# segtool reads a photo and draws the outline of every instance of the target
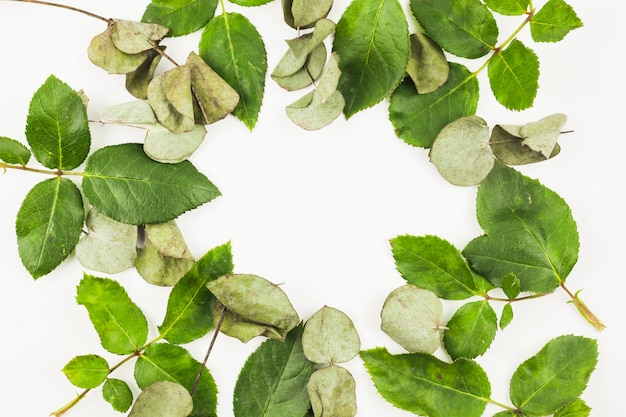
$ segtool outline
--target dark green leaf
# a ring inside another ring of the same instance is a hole
[[[534,41],[539,42],[557,42],[561,40],[572,30],[579,28],[583,26],[582,22],[574,11],[573,7],[562,0],[550,0],[531,18],[530,25],[531,35]]]
[[[519,295],[520,291],[520,282],[516,275],[511,273],[504,276],[502,280],[502,288],[505,294],[510,300],[515,299]]]
[[[18,212],[16,220],[16,231],[19,254],[23,264],[32,276],[36,279],[52,271],[71,254],[79,239],[82,229],[85,214],[81,193],[73,182],[65,178],[55,177],[41,182],[34,186],[27,194]]]
[[[145,387],[137,399],[128,417],[188,417],[192,411],[194,406],[192,397],[187,389],[180,384],[170,381],[158,381]]]
[[[539,60],[535,53],[524,45],[518,40],[513,40],[507,48],[494,55],[489,61],[488,72],[491,88],[498,102],[507,108],[513,110],[522,110],[532,106],[538,89],[539,67]]]
[[[345,368],[332,364],[332,365],[316,370],[311,376],[307,385],[307,389],[310,399],[313,412],[316,417],[353,417],[357,414],[356,393],[356,384],[352,375]]]
[[[217,6],[217,0],[153,0],[148,6],[142,17],[142,21],[160,24],[170,29],[169,36],[180,36],[192,33],[204,27],[209,20],[213,17]]]
[[[391,355],[384,347],[360,352],[361,356],[370,375],[377,389],[384,399],[397,407],[415,414],[432,417],[481,417],[490,395],[491,387],[486,374],[478,364],[470,360],[460,359],[451,364],[446,363],[433,356],[421,353]],[[427,395],[416,395],[416,393],[427,393]]]
[[[513,319],[514,318],[514,314],[513,309],[511,303],[506,303],[502,311],[500,319],[499,324],[500,329],[502,330],[508,326]]]
[[[596,366],[598,353],[596,340],[572,335],[567,335],[554,339],[544,346],[538,353],[521,364],[515,372],[511,379],[510,394],[512,402],[524,415],[533,416],[540,416],[551,415],[578,398],[586,387],[591,374]]]
[[[76,301],[87,309],[89,317],[99,336],[102,346],[109,352],[119,354],[129,354],[135,352],[146,342],[148,331],[147,320],[137,305],[131,300],[123,287],[116,281],[106,278],[100,278],[85,274],[78,287]]]
[[[588,417],[592,409],[586,404],[584,400],[578,398],[555,413],[553,417]]]
[[[389,109],[389,116],[398,137],[402,139],[410,145],[429,148],[441,129],[453,121],[461,117],[474,115],[477,107],[479,92],[478,80],[465,67],[454,63],[449,63],[450,71],[448,79],[442,87],[429,94],[417,94],[413,83],[408,79],[398,86],[391,97]]]
[[[106,379],[109,373],[109,365],[105,359],[97,355],[85,355],[74,357],[62,370],[72,384],[78,387],[88,389],[94,388],[105,382]]]
[[[204,29],[199,46],[199,54],[209,66],[236,90],[240,97],[239,102],[233,113],[238,118],[250,129],[254,127],[257,121],[263,97],[267,67],[267,57],[263,41],[256,29],[248,19],[239,13],[228,13],[213,18]]]
[[[213,326],[213,318],[211,314],[211,306],[215,298],[206,286],[208,282],[222,276],[233,272],[233,265],[230,242],[209,251],[193,265],[191,269],[182,277],[172,290],[169,297],[166,315],[159,329],[160,333],[171,343],[181,344],[188,343],[205,335]]]
[[[410,4],[412,12],[426,32],[431,37],[445,50],[455,55],[467,58],[477,58],[485,55],[495,47],[498,35],[498,28],[494,17],[484,4],[478,0],[411,0]]]
[[[30,158],[31,154],[30,150],[19,142],[13,139],[6,137],[0,137],[0,160],[11,164],[15,164],[26,165]]]
[[[337,52],[340,58],[339,65],[342,74],[338,86],[346,101],[344,112],[347,119],[359,111],[377,104],[388,96],[399,83],[406,71],[410,49],[408,28],[403,10],[397,0],[353,0],[346,9],[338,22],[332,51]]]
[[[497,163],[491,173],[478,189],[477,204],[477,220],[487,235],[475,239],[466,246],[463,253],[476,271],[484,276],[494,285],[501,286],[503,277],[513,272],[520,281],[520,290],[540,293],[553,291],[568,275],[577,261],[579,245],[579,240],[576,225],[568,206],[562,198],[536,181],[524,176],[513,169]]]
[[[398,270],[406,281],[420,288],[427,289],[435,293],[438,297],[446,299],[465,299],[477,293],[473,275],[467,263],[459,251],[450,243],[436,236],[425,236],[419,237],[406,235],[394,238],[390,241],[393,255]]]
[[[235,417],[303,417],[307,412],[310,406],[306,385],[314,369],[314,364],[306,359],[303,352],[301,341],[303,330],[302,326],[298,326],[288,334],[284,342],[269,339],[263,342],[247,360],[238,377],[234,391],[233,408]]]
[[[452,359],[463,358],[467,358],[472,359],[485,353],[495,337],[497,329],[497,318],[495,313],[488,302],[486,300],[467,303],[460,307],[446,325],[449,329],[445,331],[443,340],[446,350]]]
[[[484,2],[488,7],[497,12],[504,15],[521,15],[526,13],[531,0],[484,0]]]
[[[162,164],[154,161],[145,155],[140,144],[123,144],[106,147],[98,150],[88,159],[83,180],[83,190],[91,204],[106,215],[121,222],[138,225],[142,224],[163,222],[174,218],[183,213],[211,200],[220,195],[219,190],[187,160],[176,164]]]
[[[25,135],[36,159],[47,168],[63,170],[71,170],[79,166],[86,158],[90,148],[91,140],[86,109],[81,96],[52,74],[33,96],[28,112]]]
[[[201,367],[201,363],[194,359],[188,351],[181,347],[165,343],[158,343],[150,346],[139,357],[135,366],[135,378],[138,385],[142,389],[158,381],[170,381],[179,383],[187,389],[191,389]],[[205,368],[193,396],[194,407],[190,417],[216,417],[217,389],[213,378],[209,370]]]
[[[121,380],[111,378],[106,380],[102,388],[103,399],[110,403],[114,410],[121,412],[127,412],[133,401],[133,395],[127,383]]]

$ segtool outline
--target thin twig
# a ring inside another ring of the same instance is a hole
[[[199,371],[196,378],[190,391],[190,395],[194,396],[193,395],[196,390],[203,372],[206,367],[207,362],[214,345],[217,337],[219,333],[224,320],[226,309],[224,305],[221,310],[220,317],[215,329],[213,336],[210,343],[206,354]]]

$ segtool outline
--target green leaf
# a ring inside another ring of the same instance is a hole
[[[445,330],[443,340],[446,350],[452,359],[463,358],[472,359],[485,353],[495,337],[497,329],[497,316],[487,300],[468,303],[460,307],[454,314],[447,324],[448,330]]]
[[[384,399],[397,407],[415,414],[432,417],[481,417],[490,395],[491,387],[486,374],[478,364],[470,360],[460,359],[451,364],[446,363],[433,356],[422,353],[392,355],[383,347],[360,352],[361,356],[370,375],[378,391]],[[416,395],[416,393],[427,393],[427,395]]]
[[[489,144],[489,129],[484,119],[474,116],[467,116],[456,120],[447,125],[440,131],[432,145],[429,154],[430,160],[445,179],[454,185],[467,186],[479,184],[490,172],[494,164],[494,157]]]
[[[262,38],[250,21],[242,15],[237,13],[228,13],[212,18],[203,31],[199,46],[199,54],[209,66],[236,90],[240,97],[239,102],[233,113],[239,119],[250,129],[253,129],[257,121],[263,97],[267,67],[267,57]]]
[[[532,18],[530,22],[530,29],[532,38],[536,42],[557,42],[563,39],[572,30],[582,27],[583,23],[579,18],[571,5],[562,0],[549,0]]]
[[[111,404],[114,410],[121,412],[126,412],[131,407],[133,400],[133,395],[127,383],[118,379],[110,378],[107,379],[102,388],[102,394],[104,399]]]
[[[12,164],[19,164],[25,166],[28,162],[30,158],[31,154],[30,150],[25,146],[18,141],[7,137],[0,136],[0,160]]]
[[[198,30],[205,26],[209,20],[213,17],[217,6],[217,0],[153,0],[147,7],[141,19],[144,22],[156,23],[170,28],[169,36],[180,36],[189,34]]]
[[[210,312],[210,308],[215,298],[206,286],[208,282],[222,276],[233,272],[233,263],[230,242],[209,251],[193,265],[191,269],[180,279],[170,293],[165,317],[159,329],[160,333],[171,343],[181,344],[188,343],[205,335],[213,326],[213,318]]]
[[[311,376],[307,385],[307,389],[315,417],[354,417],[357,411],[356,396],[356,385],[353,377],[347,369],[334,365],[316,370]]]
[[[328,306],[324,306],[310,317],[305,326],[302,342],[304,353],[309,361],[319,364],[338,363],[347,362],[356,357],[360,350],[360,339],[352,321],[346,314],[339,310]]]
[[[91,140],[86,109],[81,96],[52,74],[33,96],[28,113],[25,132],[27,140],[36,159],[47,168],[63,170],[71,170],[82,164],[89,152]]]
[[[339,67],[342,73],[338,87],[347,102],[343,112],[347,118],[364,109],[371,107],[384,99],[394,90],[405,74],[409,57],[409,34],[405,16],[401,6],[397,0],[353,0],[346,9],[338,22],[332,50],[340,56]]]
[[[478,80],[464,66],[449,62],[450,70],[448,79],[442,87],[429,94],[417,94],[413,83],[407,79],[395,90],[390,99],[389,117],[393,125],[397,136],[409,144],[415,146],[429,148],[441,130],[451,122],[461,117],[474,115],[477,107],[479,92]]]
[[[520,282],[515,274],[510,273],[504,276],[502,280],[502,288],[505,294],[509,300],[513,300],[519,295],[520,291]]]
[[[479,58],[490,52],[496,45],[498,34],[497,23],[488,8],[480,0],[410,0],[411,10],[421,26],[425,29],[426,33],[445,50],[457,56],[468,58]]]
[[[513,319],[514,318],[514,314],[513,309],[511,303],[507,303],[504,307],[500,318],[499,325],[500,329],[502,330],[508,326]]]
[[[427,289],[435,293],[439,298],[460,300],[465,299],[477,293],[473,274],[460,252],[450,243],[436,236],[424,236],[420,237],[405,235],[391,239],[392,253],[398,270],[407,282],[421,288]]]
[[[443,85],[448,78],[450,69],[443,51],[440,46],[425,34],[419,32],[410,35],[410,41],[411,46],[409,61],[407,67],[407,73],[412,80],[418,93],[423,94],[431,93]]]
[[[82,229],[85,214],[81,193],[73,182],[65,178],[55,177],[41,182],[34,186],[27,194],[17,214],[16,223],[16,231],[19,254],[22,262],[33,278],[38,278],[51,272],[70,255],[79,240]]]
[[[502,286],[503,277],[511,273],[515,274],[520,282],[520,290],[540,293],[551,292],[565,279],[577,261],[579,245],[579,239],[577,229],[569,207],[562,198],[536,181],[524,176],[516,170],[497,163],[491,173],[478,189],[477,202],[477,215],[479,223],[486,234],[471,241],[463,251],[473,268],[496,286]]]
[[[129,417],[185,417],[189,416],[193,409],[193,400],[188,390],[181,385],[177,383],[169,381],[158,381],[148,386],[141,392],[129,414]]]
[[[81,388],[90,389],[95,388],[105,381],[109,373],[109,365],[105,359],[97,355],[90,355],[76,356],[66,364],[62,370],[63,372],[73,385]]]
[[[100,338],[102,346],[109,352],[122,355],[134,353],[146,342],[148,331],[147,321],[141,310],[131,300],[123,287],[116,281],[106,278],[100,278],[85,274],[78,287],[76,301],[87,309],[91,321]]]
[[[158,381],[171,381],[181,384],[189,391],[192,387],[202,364],[194,359],[188,351],[184,348],[166,343],[158,343],[150,346],[139,356],[135,365],[134,375],[138,386],[143,389]],[[193,396],[194,407],[190,417],[216,417],[217,389],[213,378],[209,370],[205,368]]]
[[[488,7],[497,12],[504,15],[522,15],[526,13],[530,4],[530,0],[484,0],[484,2]]]
[[[516,417],[516,413],[515,415],[514,412],[506,410],[497,413],[492,416],[495,417]]]
[[[553,417],[588,417],[592,409],[586,404],[584,400],[578,398],[562,408],[555,413]]]
[[[508,109],[513,110],[523,110],[532,106],[538,89],[539,67],[539,60],[535,53],[518,40],[513,40],[507,48],[494,55],[489,61],[488,68],[488,74],[491,88],[498,102]]]
[[[303,352],[301,341],[303,330],[301,325],[290,331],[284,342],[269,339],[263,342],[249,357],[240,372],[234,390],[233,409],[235,417],[304,417],[310,406],[306,385],[314,369],[314,364],[306,359]]]
[[[556,338],[546,344],[538,353],[521,364],[511,378],[510,391],[511,401],[524,415],[533,416],[540,416],[551,415],[578,398],[586,387],[591,374],[596,366],[598,353],[596,340],[578,336],[568,335]]]
[[[253,6],[260,6],[268,3],[272,1],[273,0],[230,0],[231,3],[246,7]]]
[[[439,348],[441,336],[440,331],[442,323],[443,306],[439,298],[433,292],[407,284],[392,291],[385,300],[381,313],[381,329],[395,341],[409,352],[420,352],[432,354]]]
[[[187,160],[176,164],[162,164],[154,161],[144,154],[141,144],[122,144],[102,148],[92,154],[87,162],[83,180],[83,190],[92,205],[106,215],[116,220],[130,224],[158,223],[173,219],[185,212],[218,197],[221,192]]]

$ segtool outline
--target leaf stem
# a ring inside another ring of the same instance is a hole
[[[606,326],[602,322],[585,304],[579,297],[578,295],[581,290],[577,291],[574,295],[565,285],[562,281],[560,285],[567,294],[568,294],[571,299],[569,302],[573,303],[579,311],[582,316],[592,325],[599,331],[605,330]]]
[[[30,172],[45,174],[49,175],[60,176],[64,174],[64,172],[60,170],[51,170],[39,169],[28,167],[24,165],[17,165],[0,162],[0,169],[6,170],[7,169],[13,169],[25,171]]]
[[[521,301],[538,298],[551,294],[549,293],[536,293],[517,298],[512,299],[497,297],[493,297],[488,295],[484,296],[485,300],[490,301],[498,301],[510,303],[511,302],[516,302]]]
[[[110,19],[104,17],[72,6],[50,2],[39,0],[9,0],[14,1],[27,3],[31,3],[48,6],[60,8],[80,13],[102,21],[109,23]]]
[[[218,322],[215,328],[213,336],[211,340],[207,351],[198,373],[192,387],[190,391],[190,395],[194,396],[193,395],[196,390],[203,372],[206,367],[207,362],[214,345],[217,337],[219,333],[224,320],[226,310],[226,306],[223,306],[221,310],[220,317]]]

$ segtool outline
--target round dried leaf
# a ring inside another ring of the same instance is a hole
[[[360,351],[360,339],[352,321],[346,314],[335,308],[325,306],[316,312],[306,323],[302,339],[303,351],[308,360],[317,364],[340,363],[349,361],[355,357]]]

